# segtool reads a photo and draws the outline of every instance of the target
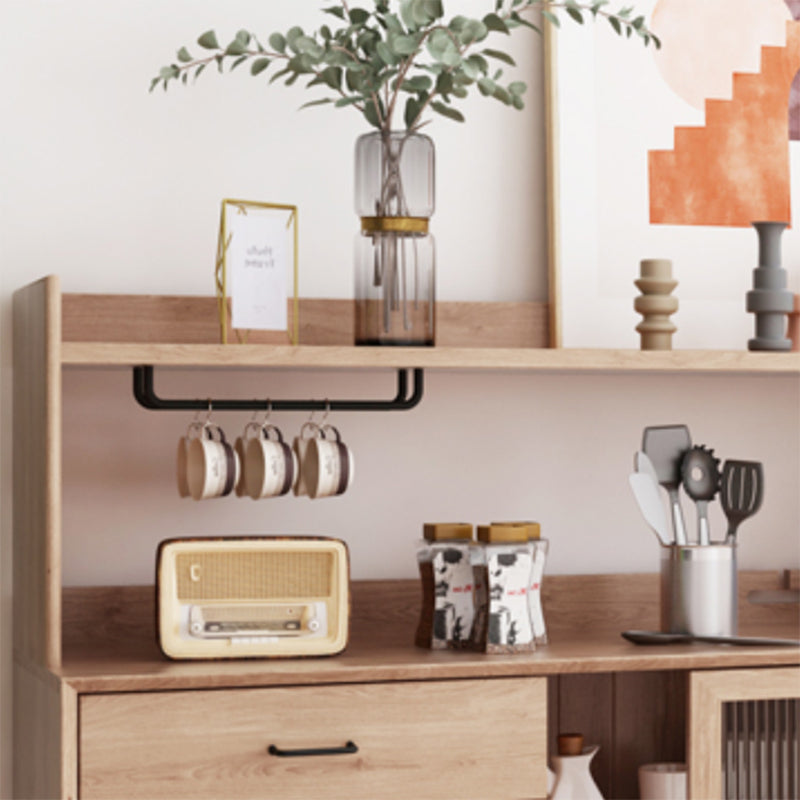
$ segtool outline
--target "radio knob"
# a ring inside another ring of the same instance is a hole
[[[311,618],[308,622],[308,629],[313,632],[319,631],[320,626],[320,621],[315,618]]]

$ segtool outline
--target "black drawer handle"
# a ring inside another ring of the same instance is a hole
[[[268,752],[272,755],[280,757],[296,757],[353,754],[358,752],[358,747],[354,742],[348,741],[344,746],[327,748],[291,749],[282,749],[273,744],[268,747]]]

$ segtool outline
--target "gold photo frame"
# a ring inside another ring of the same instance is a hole
[[[267,219],[278,217],[281,221],[285,221],[285,229],[290,242],[291,256],[289,260],[291,272],[286,281],[291,287],[291,294],[287,295],[287,322],[285,336],[280,328],[258,331],[258,342],[282,343],[288,340],[288,344],[297,345],[299,341],[298,260],[298,209],[295,205],[233,199],[223,199],[221,208],[220,225],[215,272],[215,282],[220,328],[220,339],[223,344],[229,344],[229,333],[233,333],[238,343],[247,343],[251,332],[250,328],[234,328],[234,319],[230,289],[230,272],[228,260],[231,250],[231,244],[234,233],[231,215],[245,215],[254,214]]]

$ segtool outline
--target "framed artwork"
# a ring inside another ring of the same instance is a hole
[[[298,286],[298,214],[296,206],[252,201],[225,199],[222,203],[215,280],[220,322],[221,343],[227,344],[229,329],[234,332],[238,342],[246,342],[250,331],[277,331],[276,342],[285,341],[296,345],[299,340]],[[262,335],[258,341],[266,341]]]
[[[800,237],[791,225],[792,189],[800,192],[800,114],[795,76],[800,68],[800,0],[637,0],[635,7],[662,42],[661,49],[617,36],[604,18],[578,25],[566,20],[557,31],[549,27],[546,40],[551,227],[551,293],[557,309],[556,344],[567,347],[639,348],[636,326],[642,319],[632,308],[641,259],[670,258],[680,307],[671,319],[679,328],[673,339],[673,348],[745,349],[754,324],[745,307],[745,294],[752,285],[752,269],[758,266],[758,241],[751,222],[769,220],[791,223],[782,239],[783,265],[789,272],[790,290],[799,291]]]

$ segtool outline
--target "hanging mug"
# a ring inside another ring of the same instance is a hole
[[[180,497],[185,498],[190,496],[190,493],[187,476],[188,464],[188,452],[191,441],[198,436],[202,435],[203,427],[203,423],[195,419],[188,427],[186,434],[179,439],[177,450],[176,465],[176,474],[178,493]]]
[[[316,438],[320,438],[324,436],[322,429],[318,424],[309,419],[301,428],[300,434],[294,438],[292,447],[297,459],[298,468],[296,480],[293,489],[294,496],[308,496],[309,492],[305,477],[305,470],[304,465],[306,461],[308,448],[311,441]]]
[[[276,426],[269,424],[262,424],[257,438],[248,439],[245,449],[246,458],[244,473],[245,477],[244,481],[246,494],[255,499],[280,496],[289,492],[293,485],[298,471],[297,458],[291,447],[284,442],[282,434]]]
[[[241,467],[238,456],[231,445],[226,441],[224,433],[219,426],[205,422],[201,436],[190,440],[187,452],[187,467],[186,474],[189,493],[196,500],[225,496],[232,491],[237,481]]]
[[[331,425],[326,425],[321,428],[322,435],[309,440],[303,461],[303,477],[308,494],[312,498],[328,497],[343,494],[352,483],[354,471],[354,461],[352,452],[342,440],[338,429]]]

